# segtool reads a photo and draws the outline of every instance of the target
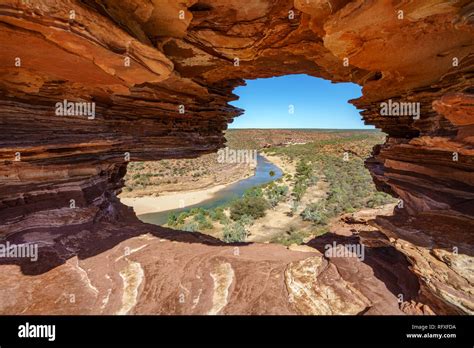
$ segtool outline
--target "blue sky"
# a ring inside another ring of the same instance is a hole
[[[228,128],[311,128],[354,129],[370,129],[374,127],[364,125],[356,108],[347,102],[350,99],[361,97],[361,87],[351,83],[340,83],[334,84],[325,80],[304,75],[288,75],[286,76],[253,80],[247,80],[247,86],[238,87],[233,91],[241,98],[231,104],[246,110],[242,116],[235,118]],[[290,105],[294,105],[294,113],[290,114]]]

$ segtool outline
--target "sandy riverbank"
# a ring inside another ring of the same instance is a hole
[[[292,163],[288,162],[288,160],[283,157],[285,156],[271,155],[266,153],[262,151],[263,152],[259,152],[259,155],[263,157],[270,162],[271,162],[283,171],[283,175],[288,174],[294,175],[296,172],[296,168],[295,163]]]
[[[155,213],[182,208],[203,202],[213,197],[215,193],[241,180],[243,180],[255,174],[255,168],[252,168],[251,172],[247,173],[242,177],[237,180],[234,180],[225,184],[221,184],[197,190],[189,191],[164,192],[157,196],[125,197],[119,197],[121,202],[126,205],[134,208],[136,215]]]
[[[199,203],[211,198],[218,191],[231,184],[224,185],[218,185],[205,189],[193,191],[177,192],[168,192],[165,194],[158,196],[147,196],[131,198],[120,198],[121,202],[126,205],[133,207],[136,214],[139,215],[158,212],[181,208]]]

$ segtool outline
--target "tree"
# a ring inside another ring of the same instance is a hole
[[[239,222],[235,222],[225,225],[225,226],[223,230],[223,240],[227,243],[238,242],[242,242],[246,239],[247,235],[247,231],[246,231],[244,226]]]
[[[265,216],[265,212],[270,206],[266,199],[262,197],[249,196],[233,201],[230,207],[230,216],[232,220],[236,221],[240,220],[243,215],[247,215],[255,219]]]
[[[167,224],[167,225],[171,227],[171,226],[175,226],[177,223],[178,216],[177,215],[175,212],[173,212],[168,215]]]

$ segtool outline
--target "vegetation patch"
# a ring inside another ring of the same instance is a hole
[[[385,136],[379,132],[356,133],[336,133],[332,136],[302,144],[269,147],[263,150],[268,154],[281,157],[293,164],[295,169],[293,174],[285,173],[283,177],[267,184],[249,189],[242,196],[224,205],[211,209],[195,208],[178,214],[173,213],[168,216],[168,226],[190,232],[216,233],[224,242],[244,242],[248,237],[250,227],[259,219],[264,217],[281,204],[288,204],[288,216],[299,216],[302,221],[310,222],[313,228],[302,228],[291,226],[283,233],[273,238],[271,242],[287,245],[304,243],[306,239],[328,232],[330,222],[342,214],[357,211],[364,208],[372,208],[395,202],[391,196],[377,191],[370,175],[363,162],[369,155],[374,145],[383,142]],[[327,188],[326,195],[310,201],[305,195],[310,188],[319,182],[323,182]],[[134,179],[145,184],[154,177],[138,175]]]

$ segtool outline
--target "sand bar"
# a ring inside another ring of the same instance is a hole
[[[150,213],[159,212],[186,207],[202,202],[213,197],[214,194],[227,186],[222,184],[205,189],[193,191],[179,192],[166,192],[159,196],[147,196],[131,198],[122,198],[120,199],[123,204],[133,207],[136,214],[139,215]]]

